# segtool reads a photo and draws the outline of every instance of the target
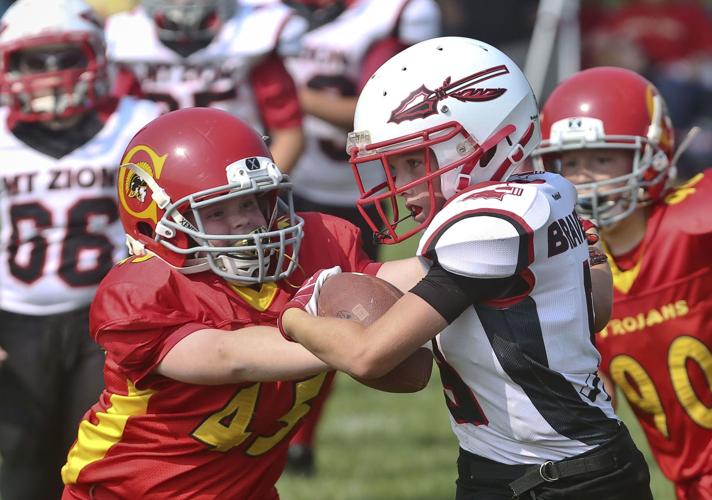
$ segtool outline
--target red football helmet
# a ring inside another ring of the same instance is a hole
[[[626,217],[642,203],[650,203],[660,198],[664,193],[669,179],[675,174],[672,162],[674,142],[672,125],[663,98],[648,80],[630,70],[614,67],[596,67],[579,72],[556,87],[544,105],[542,113],[542,144],[534,153],[535,163],[551,170],[560,171],[560,152],[583,149],[620,149],[633,151],[633,160],[630,173],[603,181],[578,184],[580,214],[596,220],[601,226],[609,225]]]
[[[127,235],[127,243],[132,254],[139,255],[151,252],[185,273],[209,270],[226,279],[244,284],[261,283],[285,278],[295,270],[302,235],[303,220],[294,213],[292,200],[291,183],[276,167],[269,151],[261,136],[247,124],[227,112],[211,108],[187,108],[165,114],[149,123],[134,136],[124,153],[118,177],[118,193],[120,217]],[[252,195],[256,196],[268,225],[245,234],[209,234],[201,217],[201,209],[230,199],[238,203]]]
[[[14,118],[23,121],[49,121],[73,116],[94,108],[109,94],[109,82],[106,69],[105,49],[103,31],[92,10],[81,0],[23,0],[12,5],[4,15],[0,24],[0,94],[13,113]]]

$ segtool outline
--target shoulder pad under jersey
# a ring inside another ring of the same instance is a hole
[[[514,275],[529,266],[533,260],[533,233],[545,225],[549,217],[551,208],[547,198],[540,188],[546,181],[533,183],[491,183],[476,185],[453,198],[434,218],[421,239],[417,255],[438,261],[443,268],[458,275],[482,278],[499,278]]]
[[[671,218],[677,221],[676,226],[686,233],[693,235],[699,235],[712,233],[712,217],[710,217],[710,199],[712,199],[712,168],[699,173],[683,184],[672,189],[663,199],[663,203],[667,205],[667,211],[666,218]]]

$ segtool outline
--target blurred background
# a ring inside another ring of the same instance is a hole
[[[684,180],[707,167],[712,154],[712,0],[499,0],[495,2],[480,0],[436,0],[441,9],[442,34],[477,38],[501,49],[524,69],[541,104],[558,82],[577,71],[588,67],[609,65],[625,67],[641,73],[653,82],[666,100],[676,131],[676,143],[680,143],[692,127],[699,126],[700,131],[680,159],[678,178]],[[103,18],[138,4],[140,0],[87,0]],[[0,15],[13,1],[0,0]],[[249,0],[249,3],[269,2],[271,0]]]
[[[524,70],[541,104],[559,81],[584,68],[603,65],[622,66],[639,72],[655,83],[669,106],[678,145],[694,126],[701,129],[678,162],[678,179],[682,181],[709,166],[712,155],[712,0],[448,0],[438,0],[442,15],[442,33],[476,38],[496,46],[512,57]],[[328,500],[451,499],[454,489],[457,442],[451,432],[437,373],[434,369],[433,378],[425,391],[414,395],[390,395],[367,389],[344,375],[337,378],[333,396],[328,402],[318,440],[316,474],[311,477],[286,475],[280,480],[279,489],[284,500]],[[656,499],[673,499],[672,487],[662,476],[648,451],[643,437],[623,398],[618,398],[622,405],[620,412],[649,460]],[[87,0],[102,17],[133,7],[137,0]],[[412,254],[417,238],[404,244],[379,250],[379,259],[388,260]],[[13,2],[0,0],[0,14]]]

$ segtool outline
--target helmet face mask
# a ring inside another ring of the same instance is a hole
[[[255,181],[248,186],[232,183],[196,193],[169,205],[158,225],[159,236],[157,241],[170,250],[187,256],[186,265],[194,266],[206,263],[212,272],[228,280],[249,284],[276,281],[288,276],[293,270],[301,239],[301,225],[298,218],[294,213],[291,197],[291,185],[282,182],[282,175],[269,172],[265,177],[255,177]],[[234,213],[246,211],[243,200],[257,197],[261,199],[259,209],[261,222],[243,232],[228,230],[218,233],[208,230],[205,213],[217,206],[222,210],[229,210]],[[161,237],[160,232],[167,235],[183,232],[190,241],[187,249],[174,244],[171,237]],[[267,170],[277,170],[269,158],[258,158]],[[287,229],[278,227],[288,221]],[[294,260],[285,263],[285,258]],[[288,263],[287,271],[282,269]]]
[[[601,220],[611,224],[623,219],[635,210],[644,195],[639,185],[646,182],[641,179],[642,171],[638,157],[635,153],[636,148],[625,146],[614,148],[586,148],[567,150],[547,155],[547,163],[550,169],[565,176],[576,185],[578,196],[577,212],[588,219]]]
[[[284,2],[295,10],[309,22],[310,29],[314,29],[319,27],[332,21],[342,14],[350,2],[347,0],[285,0]]]
[[[389,141],[351,148],[351,163],[361,195],[357,202],[357,207],[373,231],[377,243],[388,244],[402,241],[414,235],[431,222],[441,205],[438,200],[443,198],[440,185],[442,176],[453,170],[461,168],[465,163],[476,164],[482,155],[483,151],[460,125],[454,122],[450,122],[434,129]],[[402,229],[397,226],[408,218],[415,218],[417,214],[411,210],[405,217],[401,216],[398,199],[413,190],[427,190],[427,210],[416,227]],[[418,178],[399,183],[393,168],[394,157],[421,152],[424,175]],[[439,144],[455,142],[459,145],[447,149],[456,149],[461,152],[462,157],[439,169],[438,161],[433,151]],[[378,229],[376,221],[372,220],[367,211],[369,206],[374,206],[379,216],[383,229]],[[381,173],[380,182],[375,182],[374,173]],[[384,201],[389,208],[390,214],[384,210]],[[353,145],[356,139],[352,135],[349,142]]]
[[[675,168],[671,163],[674,140],[671,123],[664,101],[652,84],[632,71],[621,68],[598,67],[580,72],[555,88],[544,106],[542,117],[543,141],[533,156],[537,165],[567,175],[567,171],[561,171],[556,159],[568,151],[591,150],[613,150],[630,151],[629,169],[623,174],[606,176],[604,180],[576,184],[579,195],[578,211],[582,215],[595,220],[602,227],[609,226],[623,220],[638,208],[654,202],[663,196],[669,181],[674,177]]]
[[[375,202],[374,193],[366,189],[362,181],[367,165],[375,165],[376,170],[388,171],[387,156],[418,148],[428,149],[434,156],[437,167],[425,174],[430,185],[430,197],[435,197],[432,183],[438,182],[443,198],[449,199],[470,186],[481,182],[505,180],[539,143],[538,113],[535,99],[526,78],[510,58],[494,47],[479,41],[460,37],[444,37],[423,41],[401,52],[382,65],[369,80],[359,97],[354,121],[355,129],[349,136],[347,148],[361,193],[359,206]],[[386,217],[378,208],[386,236],[379,237],[382,243],[397,243],[425,228],[433,218],[438,207],[432,205],[432,212],[414,229],[400,235],[394,228],[399,216]],[[392,207],[396,205],[395,197],[404,193],[385,183],[380,200],[390,198]]]
[[[103,32],[88,6],[79,0],[59,0],[46,6],[42,4],[40,13],[28,11],[37,5],[31,1],[14,4],[3,17],[2,24],[7,28],[0,30],[0,92],[3,101],[11,110],[17,120],[28,122],[53,122],[61,124],[62,120],[81,115],[97,107],[108,95],[109,83],[106,66]]]
[[[289,276],[296,267],[301,240],[303,221],[294,212],[290,182],[275,166],[261,137],[251,127],[225,112],[209,108],[189,108],[165,114],[152,122],[136,135],[127,149],[119,174],[120,215],[127,233],[127,242],[133,254],[153,253],[184,273],[209,271],[230,281],[242,284],[256,284],[280,280]],[[193,163],[192,158],[204,159],[200,165]]]
[[[160,39],[169,42],[208,42],[212,40],[222,27],[226,21],[234,15],[237,8],[235,0],[142,0],[142,4],[153,21]]]

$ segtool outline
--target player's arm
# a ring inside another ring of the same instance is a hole
[[[0,348],[0,368],[4,362],[7,358],[8,356],[6,351],[2,349],[1,345]]]
[[[297,162],[304,148],[305,141],[302,126],[294,126],[294,127],[275,129],[270,132],[271,141],[270,146],[270,152],[271,152],[276,164],[283,173],[289,173]]]
[[[385,375],[398,365],[417,349],[431,339],[447,326],[447,321],[431,306],[424,300],[415,294],[408,292],[402,297],[382,316],[368,327],[364,327],[359,322],[335,318],[315,317],[298,308],[288,309],[283,316],[283,324],[287,333],[326,363],[359,379],[374,379]]]
[[[389,282],[405,293],[415,286],[426,274],[428,268],[424,260],[418,257],[411,257],[411,258],[395,260],[386,262],[381,265],[376,275],[377,277]]]
[[[613,289],[612,272],[609,264],[607,260],[599,259],[603,261],[597,264],[592,261],[590,269],[592,292],[592,297],[594,312],[594,330],[597,332],[603,329],[609,321],[612,312],[613,298]],[[586,233],[589,240],[589,248],[592,253],[602,256],[606,256],[598,233],[598,229],[594,226],[586,229]]]
[[[271,138],[270,149],[277,165],[283,173],[288,173],[295,165],[304,148],[304,135],[302,127],[302,112],[294,82],[284,66],[282,59],[275,52],[262,61],[251,70],[249,78],[263,123]]]
[[[351,130],[353,127],[353,120],[357,99],[357,97],[351,96],[341,96],[321,90],[303,87],[298,91],[300,103],[304,112],[326,121],[345,130]]]
[[[428,0],[423,0],[408,3],[397,22],[397,27],[392,35],[377,41],[370,47],[363,60],[358,77],[358,87],[359,91],[380,66],[392,57],[412,44],[438,35],[440,24],[440,13],[436,4]],[[342,96],[330,91],[313,89],[306,87],[299,90],[300,101],[305,112],[331,123],[346,130],[351,130],[358,96]]]
[[[381,317],[367,327],[349,320],[311,316],[301,309],[288,309],[282,315],[282,325],[286,334],[298,341],[332,367],[345,371],[355,377],[366,379],[380,377],[391,370],[417,349],[434,337],[474,303],[505,296],[517,287],[516,277],[497,279],[479,279],[460,276],[446,270],[436,263],[431,266],[426,276],[414,287],[402,297]]]
[[[236,383],[249,381],[256,382],[297,379],[313,375],[329,369],[327,365],[305,349],[301,345],[285,341],[276,328],[265,326],[253,326],[234,331],[211,329],[199,330],[185,337],[172,347],[155,369],[155,373],[186,383],[213,385]]]
[[[597,332],[602,330],[607,324],[611,316],[613,300],[613,295],[612,274],[608,262],[591,267],[592,296],[594,311],[594,330]]]
[[[345,130],[351,130],[353,126],[353,120],[358,97],[341,95],[331,89],[316,89],[305,86],[299,89],[299,99],[304,112],[319,118]],[[364,58],[359,75],[359,90],[363,86],[370,76],[388,59],[406,47],[397,38],[389,37],[374,44]]]

